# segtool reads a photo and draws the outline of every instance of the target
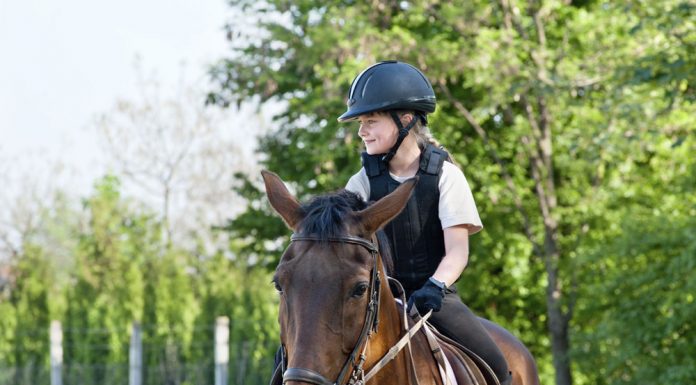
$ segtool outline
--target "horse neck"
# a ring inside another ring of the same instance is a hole
[[[380,296],[379,324],[378,331],[370,339],[365,368],[369,371],[388,351],[392,347],[396,345],[405,333],[402,309],[397,305],[388,283],[381,259],[378,264],[383,281]],[[413,336],[410,343],[412,351],[411,353],[415,364],[419,367],[417,383],[421,385],[430,385],[441,384],[437,366],[432,356],[428,343],[423,334],[419,332]],[[392,361],[375,375],[371,383],[387,385],[401,385],[410,383],[410,356],[405,347]],[[409,327],[413,327],[413,322],[408,322]]]
[[[382,287],[380,292],[379,319],[378,331],[370,338],[368,351],[366,362],[366,368],[370,368],[385,355],[392,346],[396,345],[403,333],[403,316],[390,289],[385,270],[380,257],[378,265],[382,279]],[[377,379],[382,375],[388,375],[391,377],[398,373],[399,378],[403,378],[403,382],[396,381],[395,383],[406,383],[408,374],[408,367],[403,354],[399,354],[388,366],[384,368],[377,374]],[[380,380],[376,383],[382,383]],[[384,383],[393,383],[389,381]]]

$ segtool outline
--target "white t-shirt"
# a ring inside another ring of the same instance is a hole
[[[459,168],[450,162],[446,161],[443,164],[443,171],[438,184],[440,193],[439,204],[439,217],[443,229],[457,225],[466,225],[470,235],[479,231],[483,228],[472,193],[465,176]],[[357,193],[367,202],[370,195],[370,184],[364,168],[361,168],[361,170],[350,178],[346,186],[347,190]],[[401,183],[410,178],[406,177],[400,177],[390,174],[393,179]]]

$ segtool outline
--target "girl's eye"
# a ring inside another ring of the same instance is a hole
[[[355,298],[359,298],[363,296],[366,292],[368,287],[368,283],[363,282],[356,285],[352,292],[351,297]]]
[[[369,120],[367,121],[359,122],[358,126],[367,127],[372,125],[376,122],[373,120]]]

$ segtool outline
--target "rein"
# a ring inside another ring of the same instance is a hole
[[[319,385],[341,385],[345,383],[346,377],[350,373],[349,385],[363,385],[394,358],[405,346],[409,345],[411,338],[423,325],[430,316],[432,311],[421,318],[412,328],[408,329],[406,333],[371,369],[365,376],[363,365],[366,359],[365,353],[368,341],[373,332],[377,332],[379,320],[379,299],[381,287],[381,281],[377,263],[379,251],[375,242],[361,237],[348,235],[339,237],[332,237],[324,239],[308,235],[292,234],[291,243],[296,241],[347,243],[362,246],[370,252],[372,257],[372,267],[369,287],[370,293],[370,300],[367,306],[365,321],[359,337],[351,353],[344,364],[336,380],[332,382],[319,373],[309,369],[292,367],[284,370],[283,375],[283,385],[288,381],[296,381]],[[281,362],[286,362],[286,352],[283,346],[282,352],[283,356]],[[406,327],[405,302],[404,304],[404,327]]]

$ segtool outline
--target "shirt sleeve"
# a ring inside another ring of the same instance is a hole
[[[351,191],[360,195],[365,202],[368,202],[370,194],[370,187],[369,180],[363,167],[361,170],[350,178],[345,187],[345,189]]]
[[[443,165],[443,172],[439,184],[440,195],[439,206],[439,216],[443,229],[458,225],[466,225],[470,235],[479,232],[483,227],[471,190],[464,174],[458,167],[451,163],[446,161]]]

